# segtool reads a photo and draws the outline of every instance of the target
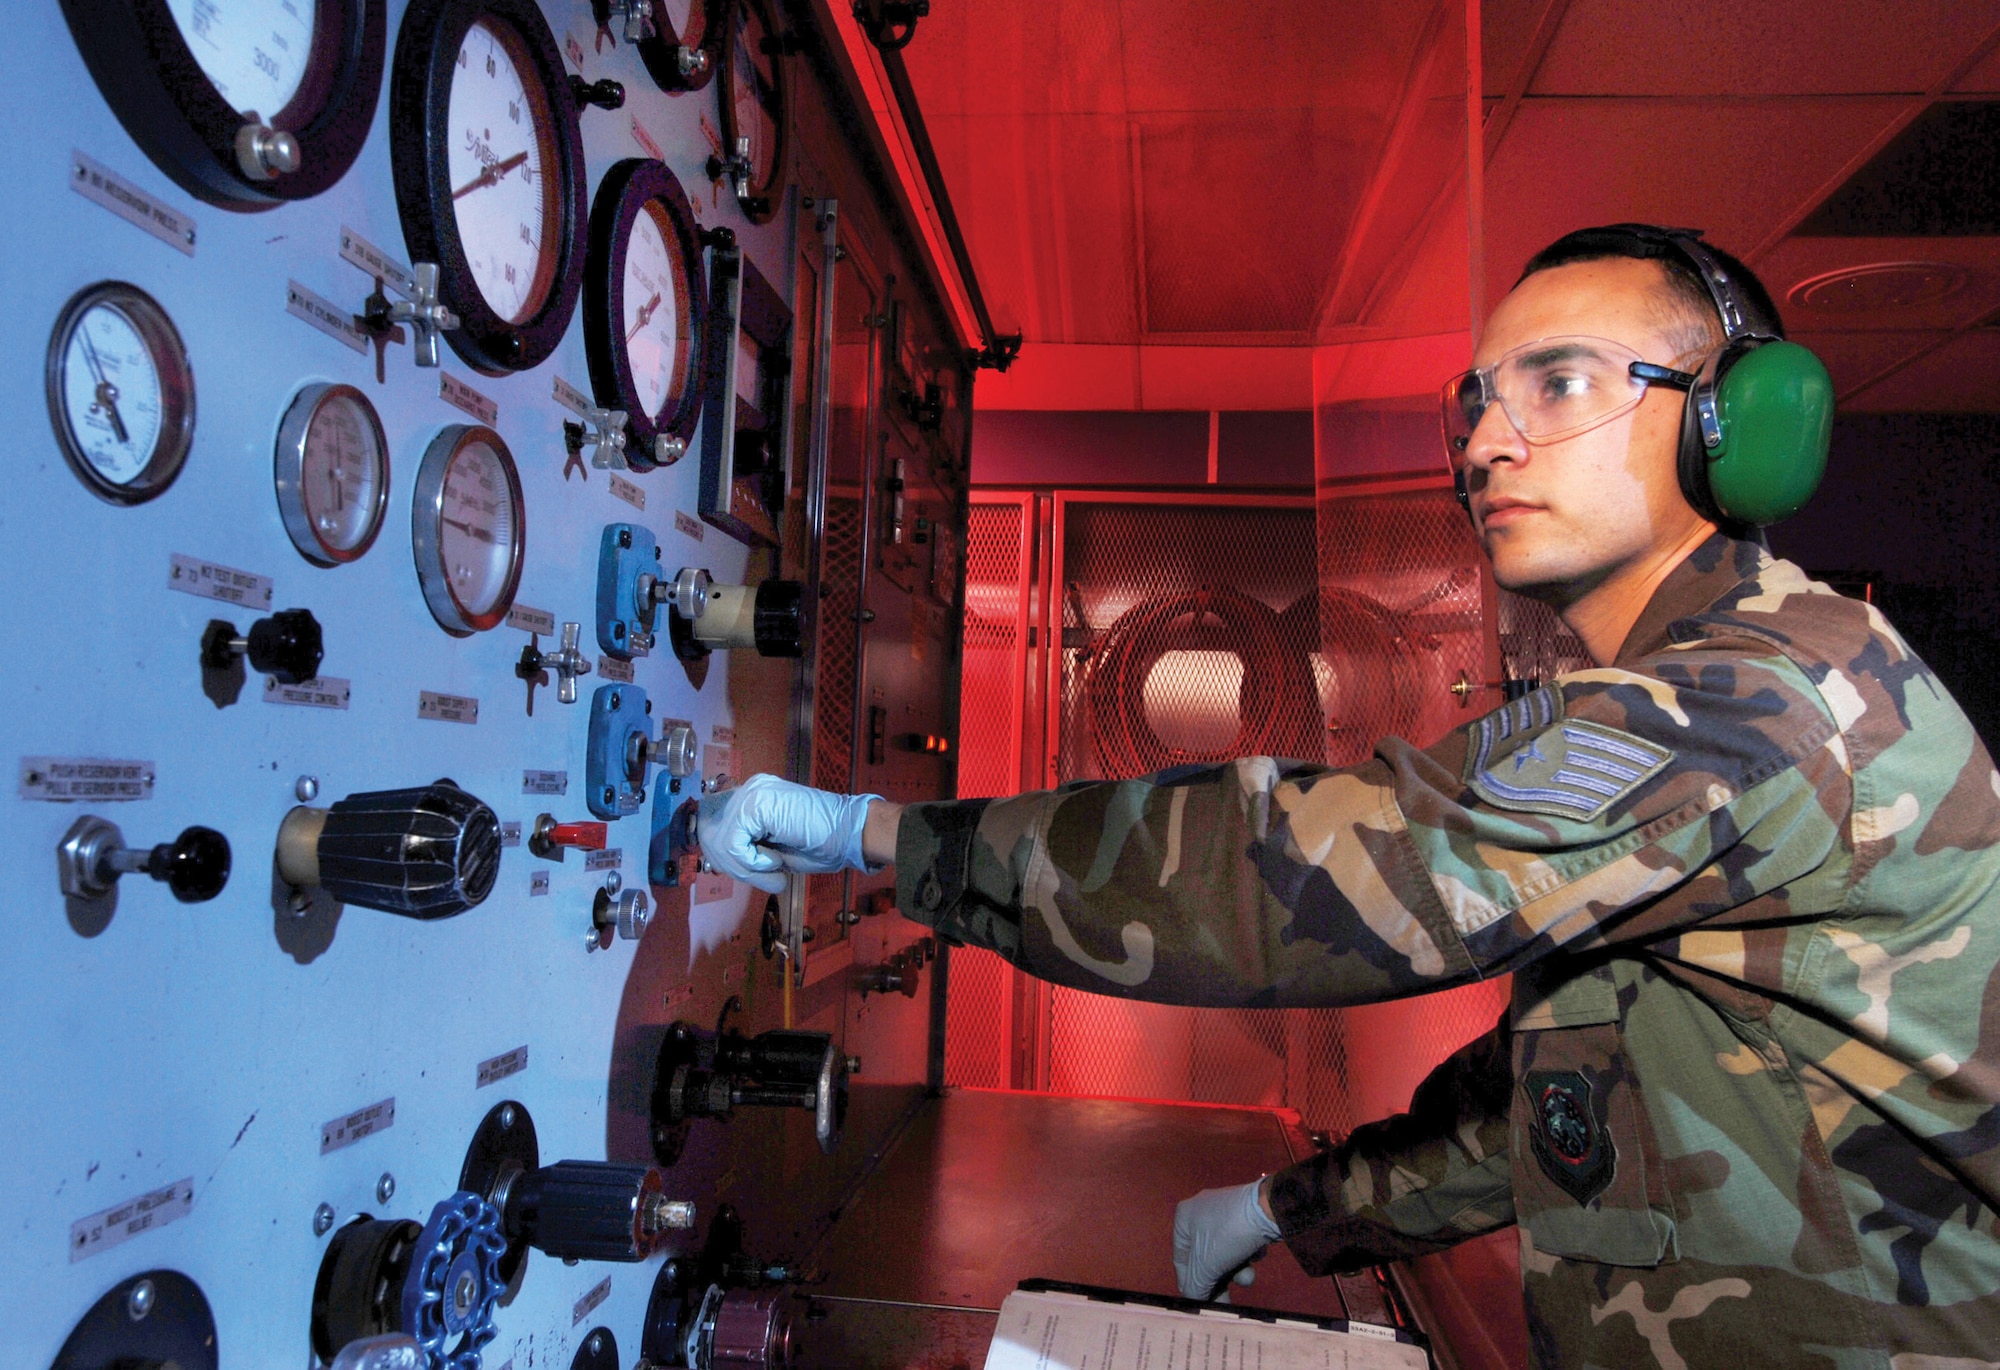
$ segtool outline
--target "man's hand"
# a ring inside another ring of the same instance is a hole
[[[1205,1190],[1179,1204],[1175,1212],[1173,1254],[1180,1291],[1185,1298],[1211,1301],[1239,1268],[1260,1257],[1266,1245],[1282,1236],[1276,1222],[1266,1211],[1260,1199],[1261,1178],[1244,1185]]]
[[[774,894],[783,890],[787,872],[826,873],[849,868],[873,870],[864,853],[862,839],[870,805],[882,803],[878,795],[845,796],[808,788],[768,774],[757,774],[738,787],[701,798],[696,820],[696,840],[706,861],[714,870]]]

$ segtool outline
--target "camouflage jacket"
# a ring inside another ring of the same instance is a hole
[[[906,914],[1049,980],[1103,993],[1205,1006],[1326,1006],[1405,996],[1512,971],[1513,1004],[1497,1031],[1461,1050],[1419,1088],[1410,1113],[1361,1128],[1332,1151],[1275,1176],[1271,1199],[1285,1238],[1309,1270],[1327,1271],[1428,1251],[1518,1221],[1529,1331],[1538,1363],[1565,1366],[1867,1366],[1964,1370],[2000,1359],[2000,776],[1961,711],[1874,608],[1839,596],[1752,545],[1716,536],[1668,576],[1611,666],[1572,673],[1420,750],[1391,738],[1367,764],[1339,770],[1262,758],[1005,799],[911,806],[898,831],[898,902]]]

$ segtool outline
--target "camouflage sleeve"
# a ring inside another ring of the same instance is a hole
[[[1559,948],[1659,936],[1785,886],[1824,864],[1844,826],[1852,792],[1836,722],[1837,676],[1826,694],[1772,644],[1750,638],[1687,642],[1634,665],[1572,674],[1462,728],[1426,751],[1389,738],[1368,763],[1342,770],[1258,757],[1118,782],[1085,782],[1007,799],[910,805],[898,828],[898,908],[953,940],[990,947],[1035,976],[1085,990],[1179,1004],[1252,1007],[1331,1006],[1406,996],[1520,968]]]
[[[1332,1149],[1273,1175],[1268,1198],[1285,1239],[1308,1274],[1338,1273],[1428,1254],[1515,1222],[1510,1170],[1508,1118],[1513,1082],[1505,1017],[1498,1026],[1442,1062],[1414,1091],[1408,1112],[1360,1127]]]

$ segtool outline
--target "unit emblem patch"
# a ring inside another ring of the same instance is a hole
[[[1615,1176],[1617,1150],[1599,1115],[1591,1081],[1576,1072],[1529,1072],[1523,1083],[1531,1107],[1531,1142],[1541,1168],[1558,1187],[1584,1206],[1602,1194]]]
[[[1673,752],[1638,736],[1597,723],[1564,717],[1561,693],[1551,685],[1513,701],[1474,724],[1470,733],[1465,779],[1475,792],[1493,806],[1586,821],[1594,819],[1653,777],[1673,759]]]

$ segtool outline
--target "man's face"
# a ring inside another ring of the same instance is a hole
[[[1623,570],[1644,564],[1648,550],[1680,543],[1702,521],[1679,490],[1676,467],[1684,394],[1666,386],[1651,386],[1636,407],[1593,428],[1553,442],[1528,444],[1497,403],[1487,409],[1466,448],[1472,516],[1498,583],[1563,608]],[[1558,336],[1596,337],[1622,343],[1648,361],[1668,366],[1692,361],[1678,354],[1662,318],[1663,269],[1651,261],[1616,258],[1565,265],[1531,275],[1499,304],[1479,341],[1474,365],[1487,366],[1521,345]]]

